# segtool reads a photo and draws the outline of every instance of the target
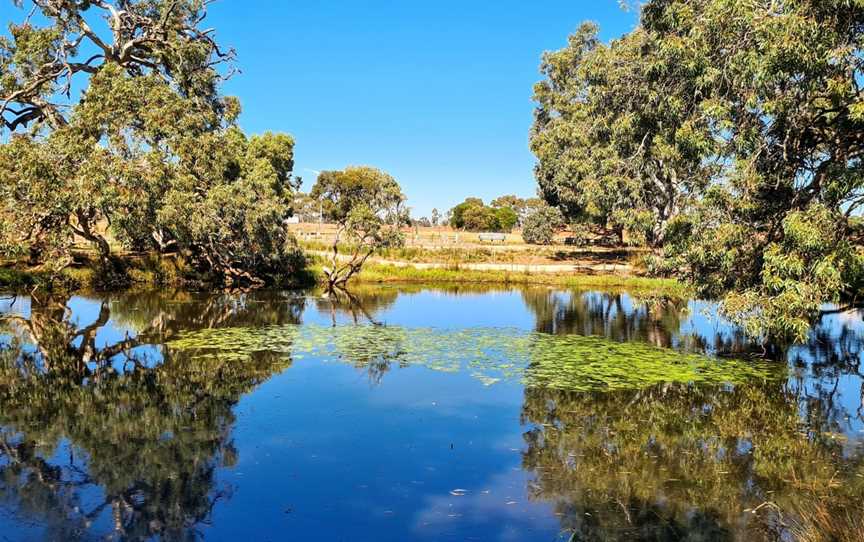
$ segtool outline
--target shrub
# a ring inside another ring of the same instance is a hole
[[[539,209],[527,217],[524,224],[522,233],[524,241],[530,244],[547,245],[552,243],[556,230],[562,226],[564,221],[563,216],[557,208],[547,207]]]

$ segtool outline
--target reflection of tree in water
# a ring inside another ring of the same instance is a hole
[[[353,285],[350,291],[334,292],[329,296],[316,298],[316,308],[331,315],[332,325],[337,326],[337,316],[345,317],[356,325],[365,323],[380,325],[375,315],[392,307],[400,295],[400,290],[393,288],[371,287],[360,285]],[[386,374],[390,372],[394,363],[404,366],[399,360],[400,346],[397,341],[390,339],[374,344],[374,348],[352,348],[353,345],[344,345],[340,350],[345,361],[367,372],[371,383],[375,385],[380,384]]]
[[[350,291],[345,290],[340,293],[334,292],[326,296],[315,297],[316,308],[321,312],[330,314],[334,326],[336,325],[338,316],[346,317],[355,324],[366,323],[378,324],[375,315],[392,307],[400,295],[400,290],[393,288],[371,287],[364,285],[353,285]]]
[[[864,330],[861,325],[861,314],[833,314],[829,311],[814,327],[805,345],[765,344],[748,337],[740,330],[726,325],[720,332],[715,329],[682,331],[688,312],[686,302],[671,300],[638,299],[627,294],[562,292],[545,289],[523,290],[523,300],[536,316],[536,329],[543,333],[597,335],[624,342],[637,341],[694,352],[709,352],[726,356],[755,357],[787,361],[796,371],[795,386],[801,389],[801,399],[807,412],[816,413],[813,420],[821,420],[823,431],[841,432],[850,430],[850,420],[864,424],[864,373],[861,366],[864,349]],[[842,402],[840,395],[850,393],[850,385],[854,387],[859,407],[851,414],[831,407]]]
[[[563,292],[551,290],[532,289],[522,291],[523,300],[536,315],[536,330],[543,333],[593,335],[603,336],[619,341],[640,341],[667,348],[672,345],[672,332],[680,327],[682,308],[680,302],[646,302],[639,305],[625,293],[597,293]]]
[[[860,446],[844,452],[841,442],[820,432],[820,424],[804,427],[798,410],[802,400],[793,388],[777,383],[740,386],[734,389],[685,386],[662,386],[647,390],[600,393],[563,392],[546,389],[526,389],[522,421],[535,427],[525,434],[527,449],[522,460],[525,468],[535,474],[529,490],[533,499],[554,502],[564,528],[577,540],[775,540],[810,527],[819,532],[831,528],[850,541],[864,526],[860,516],[864,485],[864,450]],[[833,528],[818,522],[828,517]]]
[[[161,342],[169,339],[184,331],[208,328],[243,327],[258,327],[299,322],[305,305],[305,298],[289,292],[253,292],[227,295],[215,295],[203,293],[176,292],[169,295],[155,295],[150,292],[126,293],[117,295],[109,299],[113,319],[119,325],[141,330],[138,335],[144,335],[149,342]]]
[[[749,338],[740,330],[732,329],[725,333],[715,333],[705,336],[695,333],[681,333],[682,326],[689,313],[687,299],[663,298],[638,298],[626,293],[616,292],[564,292],[546,289],[527,289],[522,291],[523,301],[536,317],[535,329],[541,333],[591,335],[602,336],[621,342],[640,341],[664,348],[674,347],[692,352],[713,352],[724,355],[741,355],[757,352],[761,355],[766,354],[763,346]]]
[[[346,295],[322,296],[316,298],[316,308],[321,312],[344,317],[355,323],[377,323],[377,315],[391,308],[400,296],[416,294],[433,291],[437,294],[446,296],[461,297],[488,293],[507,292],[512,292],[512,288],[499,286],[492,284],[464,284],[456,283],[450,284],[444,283],[431,288],[427,285],[409,284],[401,284],[397,287],[365,284],[354,284]]]
[[[864,340],[860,312],[853,318],[839,319],[834,315],[826,315],[811,331],[810,340],[805,344],[792,347],[789,352],[789,360],[796,373],[794,384],[808,395],[808,412],[817,412],[826,425],[825,431],[843,432],[852,429],[851,421],[864,425],[864,371],[862,367],[862,354],[864,350]],[[853,414],[835,407],[842,402],[843,395],[855,393],[857,386],[857,408]]]
[[[117,304],[102,303],[96,321],[78,330],[71,322],[71,315],[64,302],[33,304],[29,318],[7,320],[11,338],[3,345],[0,372],[0,499],[20,517],[46,525],[46,540],[96,539],[141,540],[155,536],[182,541],[198,537],[196,526],[208,520],[215,503],[226,495],[227,489],[216,487],[215,468],[236,463],[237,452],[231,440],[232,408],[243,394],[290,364],[290,357],[259,353],[243,364],[224,361],[215,356],[192,358],[194,353],[163,348],[140,350],[150,339],[184,329],[262,321],[297,322],[298,302],[260,306],[241,296],[219,296],[201,302],[188,298],[128,298]],[[135,322],[138,333],[111,344],[97,344],[96,335],[111,317],[111,307],[116,308],[114,321]],[[129,310],[118,315],[119,307]]]

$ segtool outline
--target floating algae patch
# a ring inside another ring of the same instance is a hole
[[[526,366],[524,377],[527,385],[577,391],[638,389],[668,383],[741,384],[757,379],[762,380],[785,377],[785,366],[766,362],[748,362],[736,360],[722,360],[698,354],[690,354],[636,342],[621,343],[597,337],[570,335],[565,336],[534,334],[531,348],[531,362]]]
[[[717,359],[696,354],[688,354],[636,342],[621,343],[598,337],[574,335],[552,335],[507,328],[469,328],[456,330],[391,326],[357,325],[323,326],[311,324],[245,328],[219,328],[189,332],[168,343],[169,348],[190,352],[194,356],[215,356],[243,361],[260,352],[283,354],[295,360],[311,357],[348,363],[360,368],[388,366],[420,366],[439,371],[455,372],[464,370],[488,385],[504,380],[521,380],[526,386],[581,391],[637,389],[667,383],[739,384],[756,379],[784,378],[783,367],[768,363]]]

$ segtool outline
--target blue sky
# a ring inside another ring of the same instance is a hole
[[[619,36],[634,27],[637,13],[620,10],[617,0],[557,0],[439,1],[331,0],[300,2],[284,0],[221,0],[213,4],[206,24],[216,28],[220,43],[237,48],[240,73],[226,84],[225,93],[240,96],[244,108],[241,125],[247,132],[283,131],[296,138],[296,173],[304,177],[307,190],[317,171],[355,165],[372,165],[388,171],[401,183],[416,216],[427,215],[434,206],[444,211],[471,195],[488,200],[502,194],[534,195],[533,157],[528,148],[528,132],[532,118],[531,86],[539,79],[538,68],[541,52],[562,47],[567,37],[584,19],[599,22],[604,41]],[[22,16],[9,0],[0,0],[0,18],[5,22]]]

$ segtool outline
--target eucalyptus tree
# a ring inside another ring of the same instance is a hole
[[[11,24],[8,35],[0,38],[0,128],[6,137],[0,148],[0,246],[7,255],[29,255],[32,263],[69,264],[69,251],[77,235],[97,248],[102,263],[108,263],[112,249],[108,230],[129,249],[183,250],[202,272],[224,277],[227,282],[263,280],[249,272],[259,263],[253,254],[267,249],[277,260],[287,252],[282,222],[291,213],[293,142],[284,135],[246,141],[235,126],[240,109],[238,100],[219,94],[220,82],[233,72],[234,51],[220,48],[211,29],[203,27],[209,0],[88,0],[20,0],[22,21]]]
[[[710,164],[702,159],[711,142],[705,121],[688,117],[690,103],[682,98],[694,87],[687,75],[688,66],[681,64],[675,55],[660,53],[658,41],[641,27],[606,46],[599,42],[597,25],[585,23],[569,38],[567,47],[543,55],[541,70],[545,78],[534,86],[535,120],[531,130],[530,145],[538,160],[535,171],[541,194],[547,203],[560,209],[568,221],[586,223],[615,232],[623,243],[625,229],[633,237],[653,246],[662,245],[669,222],[688,205],[689,196],[705,184],[710,177]]]
[[[861,232],[857,218],[864,203],[864,93],[864,6],[859,2],[815,2],[791,0],[767,3],[740,3],[711,0],[690,1],[651,1],[644,7],[643,25],[666,49],[673,49],[693,72],[694,94],[691,117],[706,118],[718,143],[722,175],[707,191],[698,209],[678,224],[675,242],[666,252],[705,295],[724,296],[726,313],[756,333],[770,332],[802,339],[825,302],[854,303],[864,286],[864,263],[860,250]]]
[[[293,164],[293,139],[283,134],[267,134],[247,138],[236,126],[193,139],[187,137],[179,155],[176,182],[171,183],[154,210],[156,228],[151,237],[158,241],[160,251],[178,249],[201,271],[215,281],[221,281],[229,285],[252,285],[257,286],[294,280],[305,263],[303,257],[286,227],[285,221],[293,213],[293,193],[298,187],[298,180],[291,175]]]
[[[538,159],[537,178],[545,199],[573,219],[644,234],[645,240],[664,251],[660,269],[679,274],[696,285],[699,295],[722,298],[724,313],[754,334],[770,334],[802,339],[825,302],[851,303],[859,297],[864,280],[864,263],[859,250],[861,235],[858,216],[864,204],[864,100],[862,95],[864,8],[859,2],[787,0],[743,3],[724,0],[652,0],[643,4],[639,28],[606,46],[599,42],[594,25],[582,26],[565,49],[544,56],[543,70],[547,78],[534,88],[538,106],[531,142]]]
[[[367,260],[375,251],[385,247],[399,246],[405,242],[400,228],[408,223],[408,209],[404,206],[406,198],[396,180],[388,174],[378,169],[366,166],[352,166],[342,170],[321,172],[310,193],[311,197],[321,202],[324,216],[335,223],[337,227],[331,247],[331,253],[328,266],[323,269],[328,292],[344,291],[349,280],[360,271]],[[340,247],[344,242],[349,248],[349,254],[340,254]]]
[[[564,218],[560,210],[555,207],[545,206],[535,210],[524,219],[523,226],[522,235],[525,242],[530,244],[545,245],[553,244],[556,231],[564,225]]]

